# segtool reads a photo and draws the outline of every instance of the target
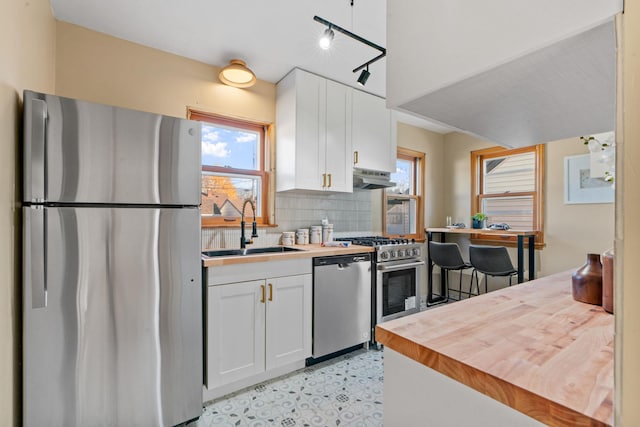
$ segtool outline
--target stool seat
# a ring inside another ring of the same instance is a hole
[[[432,262],[440,268],[444,272],[446,289],[442,291],[446,292],[446,298],[449,299],[448,295],[450,290],[448,276],[448,271],[460,271],[458,294],[458,299],[460,299],[463,293],[462,288],[462,270],[472,268],[472,265],[464,261],[457,243],[444,243],[431,241],[429,244],[429,254]],[[470,291],[467,295],[471,296]]]
[[[478,272],[485,274],[485,294],[488,288],[487,281],[487,276],[502,277],[509,277],[509,286],[511,286],[511,278],[519,272],[515,269],[512,263],[506,247],[502,246],[474,245],[470,245],[469,250],[470,262],[474,269],[472,274],[470,291],[472,289],[475,276],[476,284],[479,294],[479,283]]]

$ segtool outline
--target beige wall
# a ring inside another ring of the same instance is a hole
[[[444,135],[444,162],[446,166],[443,175],[445,216],[451,216],[454,223],[462,222],[470,226],[471,207],[470,182],[470,151],[490,147],[495,145],[466,134],[455,132]],[[445,217],[440,217],[428,225],[435,227],[445,225]]]
[[[54,91],[55,25],[48,0],[34,0],[29,2],[7,1],[2,3],[0,15],[0,207],[0,341],[2,348],[0,355],[0,426],[19,425],[19,355],[16,350],[20,340],[20,265],[21,261],[20,244],[21,213],[19,204],[20,170],[17,162],[19,145],[22,108],[22,90],[31,89],[50,92]]]
[[[556,141],[546,144],[545,211],[545,237],[546,247],[536,253],[536,276],[543,276],[577,267],[585,263],[587,253],[600,253],[613,246],[614,204],[588,204],[564,205],[564,156],[588,153],[587,149],[577,137],[568,140]],[[445,135],[445,192],[444,207],[456,222],[461,221],[469,225],[470,221],[470,151],[489,147],[496,145],[465,134],[455,132]],[[444,224],[444,220],[440,219],[432,226],[440,226]],[[511,250],[511,255],[515,261],[515,250]],[[467,245],[467,241],[461,241],[461,245]]]
[[[613,203],[601,204],[564,204],[564,157],[569,156],[589,153],[587,148],[577,137],[546,144],[545,208],[544,225],[546,247],[540,253],[540,259],[542,270],[541,274],[546,275],[583,265],[586,261],[586,253],[601,253],[614,246],[614,231],[615,207]]]
[[[424,200],[425,205],[424,220],[425,225],[431,223],[435,220],[444,217],[443,204],[444,193],[442,176],[444,167],[443,162],[444,149],[443,148],[443,135],[410,125],[402,123],[398,123],[397,132],[398,146],[409,149],[425,153],[425,177]]]
[[[261,80],[253,87],[246,89],[233,88],[220,83],[217,77],[219,68],[92,31],[67,23],[57,22],[56,95],[64,96],[179,117],[185,117],[187,106],[214,113],[265,123],[273,123],[275,119],[275,85]]]
[[[619,90],[618,118],[618,133],[622,135],[622,147],[618,150],[617,170],[623,172],[617,188],[617,195],[622,201],[616,208],[615,302],[616,318],[615,369],[616,392],[615,396],[616,426],[634,427],[640,425],[640,351],[640,289],[636,263],[640,258],[640,193],[639,165],[640,159],[640,3],[625,1],[625,11],[623,15],[622,70],[623,76]],[[620,88],[624,94],[620,96]]]

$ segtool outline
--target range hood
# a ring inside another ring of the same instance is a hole
[[[354,168],[353,173],[353,188],[356,189],[369,190],[392,187],[396,185],[395,183],[390,181],[390,173],[385,171],[377,171],[358,168]]]

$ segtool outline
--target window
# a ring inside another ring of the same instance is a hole
[[[383,227],[385,236],[424,239],[422,191],[424,175],[424,154],[403,148],[398,148],[396,172],[391,174],[391,180],[396,186],[385,189],[383,204]]]
[[[488,217],[487,223],[507,223],[513,230],[536,230],[536,245],[540,247],[543,243],[542,192],[544,144],[516,149],[507,149],[499,147],[471,152],[472,200],[472,215],[477,212],[484,212]],[[488,240],[496,240],[496,236],[479,235],[477,239]],[[501,242],[517,239],[513,238],[499,238]]]
[[[202,173],[201,202],[202,226],[230,225],[239,223],[245,199],[254,199],[256,207],[256,221],[261,224],[267,224],[268,175],[265,165],[265,127],[258,124],[214,116],[199,112],[189,111],[189,119],[202,121]],[[252,210],[247,207],[246,215],[254,216]]]

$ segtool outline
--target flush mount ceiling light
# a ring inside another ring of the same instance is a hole
[[[322,24],[328,26],[319,42],[322,49],[328,49],[334,36],[333,29],[351,38],[375,49],[381,52],[378,56],[353,69],[353,72],[362,71],[357,81],[360,85],[364,86],[367,80],[371,74],[368,69],[369,65],[381,59],[386,56],[386,49],[357,35],[318,16],[314,16],[313,19]]]
[[[255,74],[247,67],[244,61],[237,59],[232,59],[229,64],[220,71],[219,78],[221,82],[227,85],[240,88],[245,88],[253,86],[255,84],[256,80]]]

